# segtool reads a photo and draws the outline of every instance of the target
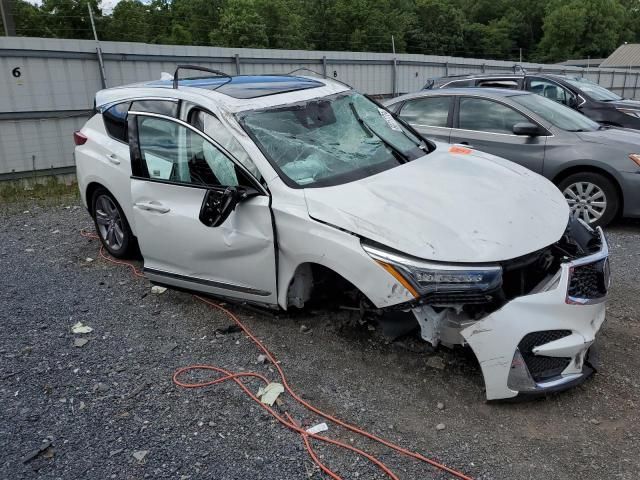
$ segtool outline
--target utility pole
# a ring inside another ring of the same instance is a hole
[[[396,51],[395,50],[395,46],[394,35],[391,36],[392,50],[392,51],[395,56]]]
[[[11,0],[0,0],[0,15],[2,18],[2,22],[4,30],[6,36],[16,36],[15,25],[12,11],[11,6]]]
[[[522,53],[522,48],[519,48],[519,63],[521,64],[523,60]]]
[[[106,76],[105,71],[104,63],[101,49],[95,25],[93,14],[90,3],[87,2],[90,20],[94,36],[96,43],[96,50],[99,67],[101,80],[102,88],[107,88]]]

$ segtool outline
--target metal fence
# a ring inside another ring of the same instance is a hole
[[[95,41],[15,37],[1,37],[0,45],[0,180],[5,179],[73,172],[73,131],[78,130],[90,115],[95,92],[102,88],[160,78],[161,71],[172,72],[179,63],[196,64],[234,74],[288,73],[299,68],[308,68],[351,85],[362,92],[379,95],[394,95],[418,90],[431,78],[445,75],[471,73],[504,73],[514,71],[514,62],[409,54],[250,49],[189,46],[155,45],[119,42],[103,42],[98,46]],[[582,75],[625,97],[640,98],[638,79],[640,72],[623,69],[599,69],[523,63],[528,72],[569,73]]]

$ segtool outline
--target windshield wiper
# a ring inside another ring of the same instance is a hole
[[[398,116],[398,115],[390,111],[382,105],[374,98],[367,94],[365,97],[366,98],[377,106],[377,107],[386,111],[391,115],[394,120],[399,123],[412,133],[418,141],[417,141],[409,135],[402,129],[401,130],[404,135],[413,143],[420,149],[427,152],[430,152],[429,144],[426,139],[409,124]]]
[[[402,161],[402,163],[406,163],[410,161],[410,159],[408,155],[396,146],[387,140],[373,129],[359,114],[353,102],[350,102],[350,107],[355,117],[360,124],[364,130],[368,132],[370,136],[374,136],[378,138],[385,146],[393,151]]]

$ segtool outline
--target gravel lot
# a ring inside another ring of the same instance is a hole
[[[214,364],[233,370],[256,370],[276,380],[268,365],[258,364],[256,347],[240,333],[215,336],[215,330],[231,324],[228,318],[178,291],[152,295],[149,282],[133,277],[126,268],[111,264],[98,257],[98,242],[79,237],[78,230],[91,224],[88,214],[76,204],[45,207],[30,205],[0,216],[0,326],[0,478],[83,479],[293,479],[324,478],[309,459],[299,438],[273,421],[232,383],[190,391],[173,386],[172,375],[177,368],[196,363]],[[533,402],[513,404],[485,404],[481,374],[470,357],[442,350],[432,353],[416,339],[389,343],[378,332],[352,322],[341,312],[272,316],[245,310],[234,310],[279,358],[295,390],[315,405],[406,447],[428,454],[479,479],[635,479],[640,468],[640,329],[639,325],[640,223],[624,222],[607,229],[612,251],[613,286],[608,307],[608,320],[600,336],[601,371],[589,382],[569,392]],[[331,426],[329,435],[367,448],[392,467],[402,479],[449,477]],[[319,445],[317,450],[327,464],[348,478],[383,478],[369,463],[343,451]],[[284,398],[284,407],[307,426],[321,421]],[[94,328],[90,334],[74,335],[70,327],[79,321]],[[78,338],[89,340],[82,346],[73,345]]]

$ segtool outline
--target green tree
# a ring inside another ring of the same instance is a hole
[[[44,0],[39,8],[43,15],[44,36],[63,38],[91,39],[93,36],[87,5],[89,4],[93,12],[98,33],[102,33],[102,12],[99,6],[99,0]]]
[[[149,16],[148,7],[139,0],[121,0],[114,8],[110,18],[105,27],[105,31],[104,40],[118,41],[145,42],[149,41],[152,25],[149,21]]]
[[[266,48],[269,42],[266,24],[258,12],[258,0],[233,0],[226,2],[221,13],[218,29],[210,34],[210,40],[215,45],[233,47],[258,48]]]
[[[629,31],[621,27],[625,26],[625,10],[618,0],[572,0],[568,2],[556,0],[548,4],[543,26],[544,34],[538,46],[537,58],[542,61],[556,62],[575,57],[598,57],[607,56],[618,47],[623,39],[629,37]]]
[[[417,0],[414,20],[412,26],[407,33],[408,52],[437,54],[442,55],[461,55],[464,47],[464,29],[465,19],[463,13],[450,2],[445,0]]]

